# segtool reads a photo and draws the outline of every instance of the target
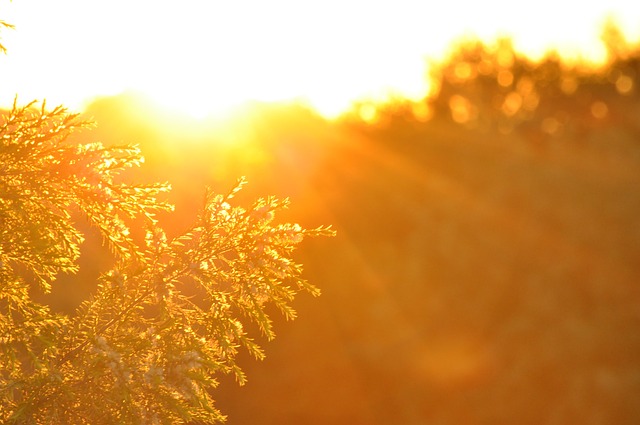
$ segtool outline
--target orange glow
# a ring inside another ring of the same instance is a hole
[[[420,351],[421,357],[417,362],[417,377],[431,382],[442,387],[462,387],[470,385],[477,381],[482,381],[491,373],[492,361],[489,350],[481,343],[456,335],[450,335],[442,341],[424,348]]]
[[[305,227],[333,223],[339,235],[323,245],[308,244],[299,252],[311,281],[323,288],[318,304],[300,299],[302,323],[282,324],[283,349],[269,349],[262,377],[250,369],[250,383],[239,396],[223,384],[219,394],[238,410],[228,416],[238,423],[292,423],[381,424],[410,423],[471,424],[545,423],[552,408],[564,413],[551,419],[561,423],[588,423],[589,416],[601,414],[601,423],[626,423],[626,417],[638,417],[634,390],[639,375],[638,294],[640,243],[640,164],[637,62],[609,60],[597,34],[606,9],[539,0],[528,9],[514,1],[448,2],[426,9],[425,0],[268,2],[192,0],[171,3],[145,0],[100,2],[21,0],[8,4],[6,20],[16,23],[17,31],[1,33],[10,53],[0,57],[0,101],[12,102],[15,90],[22,101],[47,96],[49,105],[59,102],[85,110],[99,125],[86,137],[108,144],[137,142],[146,156],[145,167],[131,171],[138,176],[170,181],[178,215],[167,230],[177,233],[201,205],[203,185],[225,191],[240,174],[248,178],[247,194],[291,196],[291,210],[282,212]],[[609,1],[630,41],[638,38],[632,28],[640,13]],[[559,53],[534,64],[551,47]],[[344,119],[326,120],[346,111]]]

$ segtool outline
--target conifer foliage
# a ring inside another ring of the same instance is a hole
[[[288,318],[296,317],[290,303],[300,290],[318,294],[318,289],[301,278],[302,267],[291,259],[292,252],[304,237],[333,234],[327,226],[307,231],[296,224],[275,224],[273,214],[287,206],[289,201],[268,197],[246,208],[231,205],[244,180],[225,195],[209,191],[197,221],[185,234],[169,240],[156,219],[158,211],[171,211],[171,205],[162,199],[171,188],[166,184],[125,184],[123,171],[144,161],[136,146],[106,147],[99,143],[73,144],[68,136],[88,124],[59,106],[50,110],[33,104],[15,106],[0,121],[0,423],[17,424],[145,424],[214,423],[225,419],[215,407],[209,390],[217,385],[216,375],[232,372],[242,384],[245,378],[235,359],[242,346],[259,359],[265,355],[242,325],[252,321],[269,340],[275,335],[265,306],[273,304]],[[100,277],[96,292],[72,315],[57,313],[33,299],[33,291],[49,292],[58,273],[75,273],[83,236],[73,221],[83,215],[100,233],[115,257],[115,266]],[[146,229],[146,237],[135,238],[130,231],[133,225]]]

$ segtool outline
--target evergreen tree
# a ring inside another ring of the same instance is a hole
[[[251,320],[269,340],[274,336],[271,320],[264,309],[272,303],[288,318],[296,317],[290,304],[297,292],[308,291],[317,296],[319,290],[301,277],[302,268],[290,256],[303,237],[333,234],[327,226],[307,231],[296,224],[275,224],[274,213],[288,206],[288,199],[260,198],[248,208],[230,205],[244,181],[224,195],[209,191],[196,223],[183,235],[169,240],[155,216],[158,211],[171,211],[171,205],[162,199],[171,188],[166,184],[126,184],[122,171],[144,162],[136,146],[105,147],[99,143],[73,144],[68,136],[89,124],[60,106],[49,110],[33,103],[20,107],[16,104],[0,121],[0,422],[11,424],[97,424],[138,423],[142,424],[211,423],[225,420],[215,406],[209,390],[217,385],[216,376],[221,373],[233,373],[241,384],[246,380],[235,359],[242,346],[259,359],[265,355],[242,324]],[[75,273],[83,236],[73,222],[78,212],[97,229],[115,257],[115,266],[99,278],[97,291],[71,315],[57,313],[33,299],[33,291],[49,291],[59,273]],[[138,241],[130,232],[133,225],[145,228],[147,237]]]

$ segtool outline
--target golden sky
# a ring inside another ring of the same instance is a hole
[[[489,41],[501,35],[512,35],[516,47],[536,57],[548,48],[557,48],[562,54],[600,60],[604,52],[599,42],[599,30],[608,16],[614,17],[631,40],[640,39],[640,2],[615,0],[578,2],[553,0],[511,1],[323,0],[183,0],[179,1],[149,0],[0,0],[0,18],[16,25],[16,31],[3,31],[2,38],[10,53],[0,59],[0,105],[11,104],[16,93],[22,101],[46,98],[49,104],[63,103],[73,108],[79,108],[95,96],[116,94],[128,90],[143,92],[163,105],[196,115],[222,111],[247,100],[267,101],[296,99],[308,102],[327,116],[342,111],[355,99],[383,99],[391,93],[419,99],[429,90],[425,78],[427,57],[441,57],[453,40],[473,34]]]

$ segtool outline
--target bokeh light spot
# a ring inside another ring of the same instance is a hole
[[[537,92],[533,91],[532,92],[526,95],[523,102],[523,108],[528,111],[534,111],[538,106],[540,101],[540,97]]]
[[[466,62],[459,62],[455,67],[455,71],[454,71],[456,78],[460,80],[465,81],[472,78],[473,76],[473,71],[474,71],[470,64]]]
[[[597,101],[591,104],[591,114],[597,119],[602,119],[606,117],[608,113],[608,108],[606,104],[601,101]]]
[[[532,92],[535,86],[533,80],[530,78],[525,76],[520,78],[517,84],[517,88],[519,93],[523,96],[526,96]]]
[[[510,71],[506,70],[502,70],[498,72],[497,78],[498,84],[503,87],[508,87],[513,83],[513,79],[514,79],[513,75]]]
[[[432,107],[426,102],[420,102],[412,105],[412,112],[414,116],[418,121],[422,122],[426,122],[430,120],[433,116],[434,111]]]
[[[466,123],[476,118],[477,113],[476,109],[472,103],[466,98],[460,95],[453,95],[449,101],[449,105],[451,112],[452,119],[456,122],[461,124]]]
[[[576,91],[578,87],[578,83],[576,79],[572,77],[566,77],[561,80],[560,84],[560,88],[565,95],[570,95],[576,92]]]
[[[633,79],[630,77],[626,75],[620,75],[617,79],[615,83],[617,91],[621,94],[628,94],[632,91],[633,87]]]
[[[375,106],[371,104],[364,104],[366,105],[362,105],[359,109],[359,115],[362,120],[368,123],[372,123],[376,121],[377,115],[377,111]]]
[[[522,96],[517,92],[510,92],[506,97],[502,107],[504,114],[508,116],[512,116],[516,114],[520,109],[522,105]]]

